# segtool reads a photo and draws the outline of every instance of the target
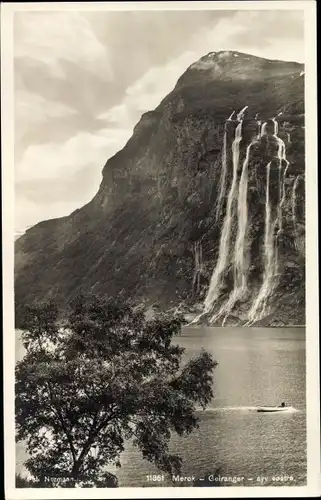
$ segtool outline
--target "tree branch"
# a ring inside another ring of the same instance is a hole
[[[89,452],[91,447],[95,440],[98,436],[100,431],[111,421],[116,417],[118,411],[108,415],[108,417],[103,420],[98,426],[94,432],[97,421],[98,411],[94,419],[94,421],[87,440],[83,447],[83,448],[78,458],[77,458],[72,471],[72,476],[77,476],[80,467],[84,459]]]
[[[47,385],[50,398],[52,404],[53,410],[55,414],[58,418],[60,422],[62,428],[66,436],[74,462],[75,464],[76,458],[76,454],[75,449],[73,443],[72,436],[65,425],[63,417],[59,409],[60,408],[55,407],[53,403],[53,395],[51,386],[49,382],[47,382]]]

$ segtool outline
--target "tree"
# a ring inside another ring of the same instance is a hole
[[[169,442],[172,431],[185,436],[199,425],[195,412],[196,404],[206,408],[212,397],[212,377],[216,363],[205,350],[196,358],[182,364],[184,348],[172,344],[173,335],[179,335],[183,321],[181,317],[170,317],[165,314],[151,320],[146,320],[143,312],[110,299],[80,295],[71,304],[63,322],[59,320],[60,312],[53,302],[26,307],[22,323],[22,340],[27,352],[16,368],[16,412],[17,440],[25,440],[30,457],[24,464],[35,480],[50,487],[57,485],[60,477],[60,486],[102,487],[118,485],[116,477],[106,471],[109,464],[121,466],[120,455],[127,440],[131,440],[141,450],[143,457],[155,464],[158,468],[169,473],[180,473],[181,457],[169,453]]]
[[[33,480],[28,480],[30,479],[25,478],[20,474],[16,474],[15,479],[16,484],[16,488],[31,488],[35,486]]]

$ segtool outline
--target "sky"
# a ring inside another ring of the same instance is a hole
[[[248,11],[196,10],[190,11],[143,11],[111,12],[106,11],[16,12],[14,16],[14,92],[15,136],[15,227],[17,232],[40,221],[66,215],[90,201],[97,191],[102,178],[102,169],[107,160],[123,147],[130,137],[134,127],[144,112],[154,109],[174,87],[178,79],[188,66],[210,51],[234,50],[272,59],[304,62],[303,11]]]

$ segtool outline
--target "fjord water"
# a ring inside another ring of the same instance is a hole
[[[198,355],[202,347],[213,354],[214,359],[219,363],[215,370],[214,384],[215,396],[206,411],[199,411],[200,427],[189,436],[182,438],[173,435],[171,443],[171,451],[181,455],[183,462],[182,475],[193,475],[204,478],[207,474],[215,473],[224,476],[244,476],[244,480],[236,485],[257,486],[257,476],[266,476],[265,485],[304,485],[306,480],[306,430],[305,397],[305,328],[209,328],[192,326],[185,328],[181,336],[177,340],[186,350],[186,356],[193,357]],[[157,473],[154,467],[142,458],[136,449],[129,447],[122,458],[123,467],[115,472],[119,479],[120,486],[175,486],[167,476],[163,482],[147,482],[146,476]],[[296,410],[282,413],[259,413],[254,409],[255,405],[279,405],[282,401],[289,402]],[[292,476],[293,480],[281,483],[272,482],[272,476]],[[222,486],[233,486],[232,482],[222,482]],[[181,487],[191,485],[190,483],[180,483]]]
[[[173,435],[171,442],[171,451],[183,458],[182,475],[194,475],[199,478],[212,473],[223,476],[243,476],[244,480],[236,485],[257,485],[257,476],[266,476],[265,485],[304,485],[306,476],[306,424],[305,401],[305,328],[210,328],[195,326],[184,328],[182,335],[173,340],[185,348],[186,359],[198,355],[203,346],[219,363],[215,370],[214,383],[215,396],[206,411],[199,411],[200,427],[189,436],[182,438]],[[122,469],[109,470],[117,475],[121,487],[134,486],[192,486],[191,483],[173,483],[167,475],[164,482],[148,482],[146,476],[159,473],[150,463],[142,459],[138,450],[128,445],[122,457]],[[254,405],[279,405],[282,400],[290,403],[296,410],[279,413],[257,413]],[[26,458],[23,445],[17,444],[17,472],[23,472],[23,462]],[[293,476],[293,481],[278,483],[272,482],[272,476]],[[23,350],[21,343],[16,341],[16,358],[21,359]],[[233,486],[232,482],[223,482],[222,486]]]

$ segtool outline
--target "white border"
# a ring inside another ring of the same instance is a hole
[[[318,313],[318,229],[317,216],[318,212],[317,195],[317,136],[316,31],[316,2],[309,0],[287,1],[187,2],[166,2],[54,3],[23,3],[1,4],[1,72],[2,84],[1,88],[2,106],[2,168],[3,258],[3,292],[4,352],[4,386],[5,462],[5,485],[7,500],[24,499],[47,499],[126,498],[212,498],[218,496],[222,498],[283,497],[318,497],[321,492],[320,469],[319,358]],[[20,11],[87,11],[115,10],[119,11],[138,10],[305,10],[305,60],[306,154],[306,266],[306,348],[307,372],[307,455],[308,463],[307,486],[295,487],[224,487],[219,489],[211,488],[170,487],[98,489],[18,489],[14,488],[15,476],[14,381],[14,355],[15,351],[14,316],[13,261],[14,249],[13,237],[14,231],[14,174],[13,81],[13,12]]]
[[[311,5],[307,9],[305,4],[314,4],[313,0],[290,0],[280,1],[276,0],[248,1],[240,1],[188,1],[184,2],[178,1],[136,2],[98,2],[94,3],[88,2],[50,2],[44,3],[30,2],[13,3],[1,6],[3,10],[18,11],[73,11],[77,12],[82,11],[130,11],[134,10],[151,11],[159,11],[166,10],[177,11],[181,10],[185,11],[194,10],[259,10],[311,10]]]

